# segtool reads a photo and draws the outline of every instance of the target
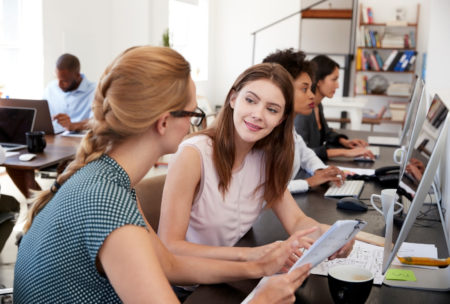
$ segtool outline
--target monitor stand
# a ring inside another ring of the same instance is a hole
[[[418,289],[426,290],[439,291],[450,291],[450,267],[434,269],[421,268],[415,267],[407,267],[407,268],[403,266],[391,265],[391,269],[407,269],[413,271],[416,278],[416,282],[408,281],[404,281],[388,280],[384,279],[383,283],[388,286],[395,287]],[[446,227],[444,215],[440,201],[438,201],[437,206],[439,213],[445,237],[447,248],[450,256],[450,239],[447,232]],[[433,183],[433,187],[436,194],[436,188]]]
[[[407,269],[413,271],[416,278],[415,282],[410,281],[406,281],[388,280],[384,279],[383,283],[388,286],[395,287],[407,288],[428,290],[439,291],[450,291],[450,267],[435,269],[429,269],[413,267],[408,267]],[[400,266],[393,265],[389,268],[394,269],[405,269],[407,268]]]

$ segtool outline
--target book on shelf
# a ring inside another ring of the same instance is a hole
[[[359,74],[357,74],[356,77],[355,90],[355,94],[358,95],[363,95],[367,94],[367,83],[368,79],[367,75]]]
[[[390,71],[394,71],[394,69],[401,58],[403,56],[404,52],[402,51],[398,51],[396,54],[395,58],[392,61],[387,70]]]
[[[357,49],[356,58],[356,69],[358,70],[362,70],[362,49],[360,48]]]
[[[374,50],[373,53],[377,61],[379,68],[379,70],[381,70],[383,66],[383,60],[379,54],[378,51]]]
[[[369,53],[369,57],[370,61],[371,70],[378,71],[380,71],[380,67],[379,66],[376,58],[373,52],[371,53]]]
[[[387,71],[392,62],[396,56],[398,52],[397,50],[393,50],[389,55],[385,61],[384,60],[383,69],[385,71]]]

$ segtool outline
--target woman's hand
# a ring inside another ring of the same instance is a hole
[[[368,146],[368,143],[365,141],[361,139],[355,139],[349,140],[342,137],[339,139],[339,143],[343,146],[350,149],[360,147],[364,147]]]
[[[330,166],[324,169],[320,169],[316,170],[313,176],[309,178],[305,179],[310,187],[314,187],[323,184],[327,182],[332,182],[338,186],[342,185],[345,180],[345,174],[338,168],[334,166]]]
[[[296,269],[289,273],[280,275],[276,275],[268,279],[264,285],[257,291],[254,297],[249,303],[256,304],[266,304],[278,303],[276,304],[295,303],[295,292],[301,285],[308,276],[310,272],[311,264],[306,264]]]
[[[265,276],[272,275],[281,271],[287,271],[302,254],[302,249],[309,249],[315,240],[306,236],[316,231],[319,227],[312,227],[314,228],[296,231],[291,237],[285,241],[272,242],[273,248],[263,256],[259,260],[255,261],[263,271]]]
[[[331,260],[337,258],[346,258],[351,252],[353,248],[355,241],[355,239],[352,239],[352,240],[348,242],[340,249],[331,256],[330,255],[329,260]]]
[[[365,148],[359,147],[358,148],[346,149],[344,153],[346,157],[356,157],[358,156],[367,157],[371,159],[375,159],[375,157],[371,151]]]

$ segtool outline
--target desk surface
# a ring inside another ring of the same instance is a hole
[[[336,199],[323,197],[327,187],[321,186],[305,194],[294,195],[295,200],[305,213],[323,223],[331,224],[340,219],[351,219],[358,218],[369,222],[364,231],[384,236],[384,219],[376,210],[370,210],[366,212],[344,211],[336,208]],[[200,286],[184,303],[190,304],[195,303],[240,303],[257,284],[258,280],[245,280],[231,283]],[[433,292],[374,285],[366,303],[450,303],[450,292]],[[288,236],[278,219],[271,211],[265,211],[251,229],[239,242],[236,246],[254,246],[261,245],[281,239],[286,239]],[[328,290],[327,276],[310,275],[306,282],[296,291],[296,303],[333,303]],[[438,248],[440,258],[445,254],[445,242],[440,223],[434,222],[431,228],[413,227],[406,241],[425,243],[434,243]],[[374,163],[356,163],[352,161],[339,160],[328,163],[335,165],[351,167],[376,168],[388,165],[393,165],[392,154],[395,149],[382,147],[379,159]],[[381,189],[378,185],[366,182],[360,198],[364,199],[369,198],[372,193],[379,193]],[[365,138],[369,132],[344,131],[352,138]],[[394,240],[397,236],[400,230],[394,226]]]
[[[33,160],[25,162],[18,159],[20,154],[28,153],[27,148],[18,150],[19,154],[13,156],[7,157],[3,165],[8,168],[23,170],[38,169],[50,166],[71,158],[75,155],[77,147],[80,142],[80,138],[67,137],[58,135],[55,136],[51,135],[46,136],[47,145],[42,153],[37,153],[37,156]]]

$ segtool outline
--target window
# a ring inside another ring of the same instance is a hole
[[[4,97],[8,96],[16,98],[41,98],[43,93],[43,46],[42,23],[42,4],[41,0],[0,0],[0,92],[2,92]]]
[[[169,0],[169,31],[171,47],[179,52],[191,63],[192,75],[194,81],[203,81],[208,79],[208,0]]]

